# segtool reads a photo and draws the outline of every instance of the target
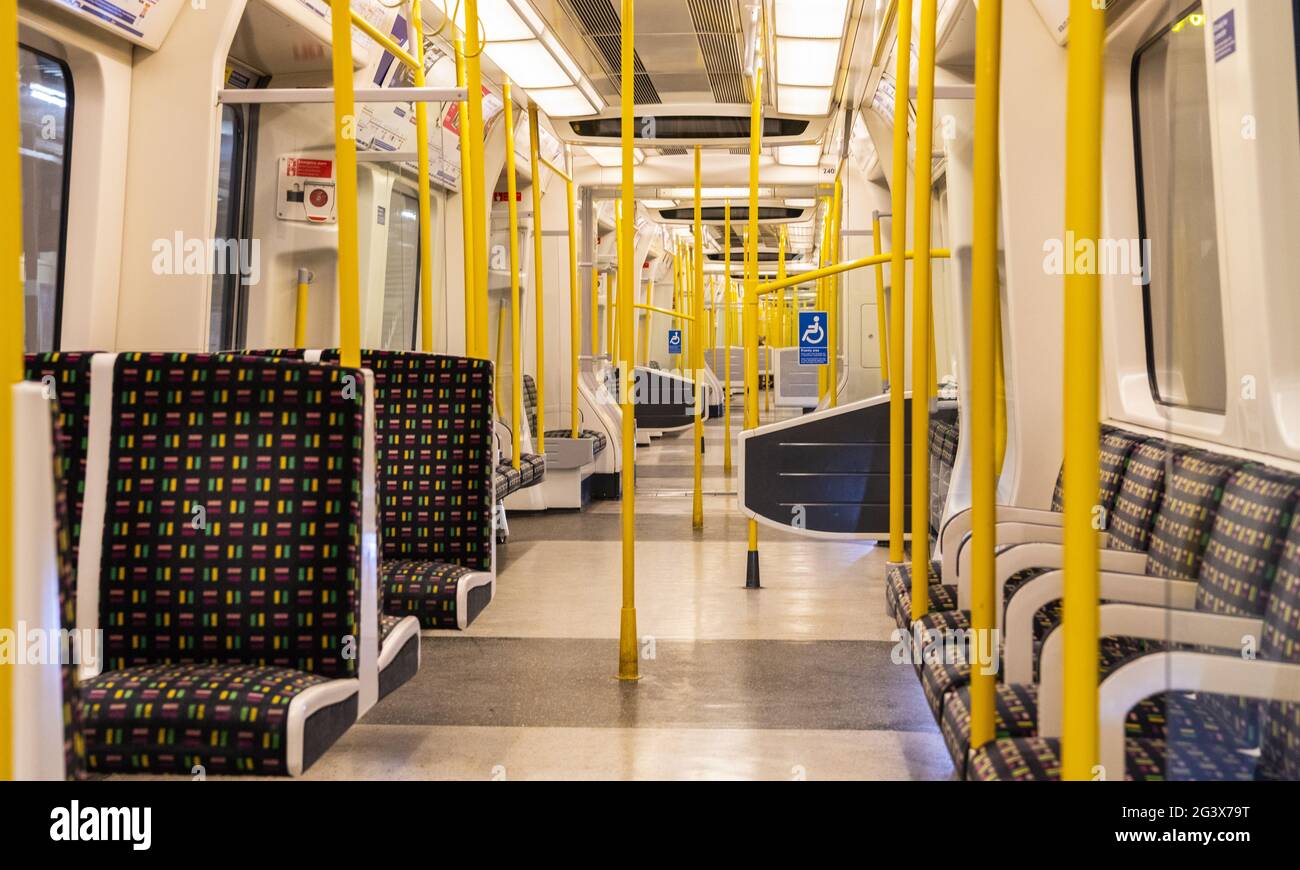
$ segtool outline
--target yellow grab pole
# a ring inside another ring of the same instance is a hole
[[[298,275],[296,298],[294,347],[303,349],[306,345],[306,335],[309,300],[309,288],[312,281],[312,273],[307,269],[299,268]]]
[[[884,288],[883,261],[875,267],[878,339],[882,387],[890,382],[889,361],[887,343],[887,307]],[[873,253],[878,256],[882,254],[881,224],[878,212],[875,212],[872,221]]]
[[[1065,560],[1064,619],[1064,687],[1062,731],[1062,780],[1095,779],[1098,760],[1098,631],[1099,621],[1097,533],[1091,518],[1099,480],[1099,276],[1094,269],[1086,274],[1068,271],[1065,277],[1064,391],[1064,536]],[[1071,0],[1068,56],[1065,238],[1098,240],[1101,220],[1101,160],[1105,11],[1089,0]],[[1123,780],[1124,771],[1112,771],[1109,776]]]
[[[787,278],[786,258],[787,238],[787,227],[783,225],[779,229],[778,246],[778,257],[777,276],[778,282]],[[768,386],[769,392],[774,391],[772,356],[772,342],[769,338],[768,361],[768,375],[769,379]],[[778,303],[778,313],[784,306],[785,290],[783,288]]]
[[[488,347],[488,279],[487,234],[487,212],[484,176],[484,123],[482,97],[481,55],[483,47],[480,41],[478,7],[478,0],[465,0],[465,57],[467,85],[467,105],[468,135],[471,152],[470,167],[471,216],[476,304],[474,325],[478,334],[475,345],[484,355]]]
[[[612,292],[608,282],[606,286],[606,346],[612,361],[616,360],[618,344],[617,337],[618,323],[615,318],[617,299],[622,287],[622,264],[621,260],[622,242],[622,220],[621,203],[616,201],[615,210],[616,259],[614,278],[614,288]]]
[[[731,294],[731,235],[730,200],[724,203],[724,275],[723,282],[724,350],[725,354],[724,367],[724,474],[730,474],[732,470],[731,406],[732,380],[731,368],[733,337],[733,324]]]
[[[352,24],[362,31],[402,63],[413,71],[419,66],[418,58],[422,58],[422,47],[416,47],[412,42],[412,50],[409,52],[403,49],[392,39],[380,31],[362,15],[354,10],[350,12]],[[418,9],[411,9],[412,25],[420,21]],[[418,32],[412,26],[413,32]]]
[[[911,553],[912,575],[911,598],[911,617],[913,621],[927,615],[929,607],[929,560],[928,531],[930,490],[928,442],[931,344],[930,313],[930,294],[931,260],[927,256],[914,259],[912,307],[913,325],[911,437],[911,527],[913,531]],[[929,158],[933,144],[934,79],[937,0],[920,0],[916,144],[913,242],[917,250],[929,250],[931,236],[932,162]]]
[[[476,324],[478,315],[475,272],[478,265],[474,253],[472,176],[473,170],[467,113],[467,101],[461,101],[458,108],[461,169],[461,184],[460,195],[462,210],[462,230],[464,257],[464,307],[466,356],[484,357],[487,349],[478,345],[479,337]],[[456,37],[454,44],[456,67],[456,80],[459,87],[466,87],[466,65],[463,40]]]
[[[904,560],[906,462],[904,453],[905,427],[905,389],[906,265],[905,261],[908,157],[908,120],[910,100],[898,99],[895,103],[893,139],[891,197],[892,255],[891,268],[892,296],[890,305],[889,368],[893,375],[890,393],[890,507],[889,562],[900,563]],[[898,46],[911,46],[912,0],[898,0],[896,21]],[[910,80],[910,50],[898,50],[895,82],[905,95]]]
[[[497,330],[494,361],[494,402],[498,417],[504,417],[500,402],[500,381],[502,346],[504,327],[505,301],[498,303]]]
[[[520,346],[520,293],[519,270],[517,187],[516,175],[514,113],[510,84],[507,80],[503,85],[503,106],[505,130],[505,156],[507,183],[507,204],[509,231],[508,247],[509,253],[511,306],[510,317],[512,341],[511,351],[512,373],[512,410],[511,417],[512,439],[512,467],[518,469],[521,463],[522,385],[522,356]]]
[[[536,104],[530,104],[528,111],[530,142],[530,164],[533,213],[534,265],[536,292],[536,380],[538,393],[537,406],[537,431],[534,435],[537,453],[544,454],[545,412],[545,354],[544,305],[543,246],[540,174],[538,144],[539,131],[538,110]]]
[[[695,318],[692,331],[691,348],[692,379],[695,402],[693,430],[694,449],[692,529],[702,529],[704,524],[702,493],[702,455],[703,433],[704,393],[701,377],[703,366],[703,293],[704,289],[703,270],[703,236],[701,194],[701,147],[697,144],[694,149],[694,284],[691,309]]]
[[[351,19],[348,0],[332,0],[332,22],[335,141],[335,180],[337,187],[338,237],[338,297],[339,301],[341,364],[346,367],[358,367],[360,362],[358,218],[357,213],[357,168],[355,137],[355,115]]]
[[[827,377],[829,396],[829,406],[833,408],[838,404],[838,354],[840,322],[839,277],[833,277],[828,282],[829,309],[828,318],[828,372]],[[830,254],[832,266],[839,262],[842,209],[842,178],[837,174],[834,190],[832,213]]]
[[[419,211],[420,276],[421,284],[419,308],[421,327],[421,350],[427,353],[432,352],[434,344],[433,317],[433,280],[434,272],[432,238],[433,229],[430,173],[428,107],[423,100],[415,102]],[[416,87],[424,87],[426,83],[424,63],[424,31],[422,19],[421,0],[410,0],[410,53],[414,61],[413,82]]]
[[[756,288],[759,295],[770,294],[788,287],[841,274],[861,268],[874,266],[882,262],[889,262],[895,255],[891,252],[842,263],[761,284]],[[929,255],[935,259],[947,259],[951,257],[951,249],[941,248],[931,248]],[[913,260],[916,252],[909,250],[903,253],[903,260]]]
[[[682,248],[679,241],[675,246],[673,265],[674,273],[674,287],[672,303],[672,309],[681,310],[683,297],[682,288]],[[670,364],[674,370],[680,370],[680,354],[672,354]],[[680,329],[680,325],[675,318],[669,326],[673,329]]]
[[[639,680],[635,600],[635,423],[633,417],[631,367],[625,360],[622,365],[621,393],[622,427],[622,600],[619,653],[619,680]],[[624,214],[633,222],[635,214],[634,177],[634,122],[635,108],[634,85],[634,0],[621,0],[621,97],[622,199]],[[622,264],[620,290],[625,300],[620,310],[624,349],[631,345],[633,316],[632,280],[634,276],[632,235],[624,233],[620,243],[619,259]]]
[[[694,314],[676,310],[658,307],[645,303],[635,303],[633,307],[637,310],[641,310],[649,312],[662,314],[670,317],[680,319],[692,323],[696,322],[696,318]]]
[[[574,198],[574,185],[571,177],[565,179],[566,186],[568,235],[570,270],[570,285],[571,393],[571,437],[577,438],[580,430],[579,374],[580,338],[580,314],[575,205]]]
[[[972,508],[972,626],[977,644],[991,640],[995,613],[994,563],[996,498],[994,360],[997,299],[999,292],[998,261],[1000,63],[1001,39],[1001,0],[983,0],[977,13],[976,96],[974,136],[971,365],[970,417]],[[995,675],[985,668],[974,668],[971,677],[971,749],[995,739]]]
[[[20,266],[23,257],[21,207],[20,113],[18,85],[18,29],[16,4],[9,3],[0,8],[0,67],[15,74],[0,91],[0,201],[9,203],[0,230],[0,259],[11,277],[0,283],[0,353],[4,356],[0,368],[0,627],[14,627],[15,604],[14,537],[15,510],[13,385],[23,380],[24,329],[24,292]],[[0,781],[12,780],[14,773],[14,666],[0,666]]]
[[[743,332],[745,343],[745,429],[752,429],[759,425],[757,400],[758,378],[758,350],[757,341],[758,319],[758,264],[757,260],[758,228],[758,192],[759,162],[762,138],[762,87],[763,69],[761,56],[756,59],[751,104],[748,216],[748,231],[746,243],[746,260],[745,291],[743,301]],[[758,530],[756,520],[750,519],[748,523],[748,538],[746,588],[756,589],[761,587],[758,547]]]
[[[822,237],[818,255],[819,266],[824,268],[830,265],[830,238],[831,204],[829,198],[824,198],[827,207],[822,228]],[[816,305],[819,310],[828,310],[827,299],[827,283],[824,277],[817,281],[816,288]],[[817,367],[818,377],[818,400],[819,404],[826,395],[827,385],[828,365],[822,365]]]

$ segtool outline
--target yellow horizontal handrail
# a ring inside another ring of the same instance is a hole
[[[814,280],[834,276],[843,272],[889,262],[893,255],[887,252],[802,273],[769,283],[759,285],[756,289],[756,294],[761,296]],[[931,249],[930,258],[945,259],[950,257],[950,249]],[[913,259],[914,252],[906,251],[904,255],[905,259]]]
[[[636,309],[654,312],[692,322],[696,319],[694,316],[675,310],[662,308],[642,303],[637,303],[632,306]]]
[[[541,164],[545,166],[568,183],[573,183],[573,178],[563,170],[556,166],[544,157],[539,154],[538,158]]]
[[[419,63],[413,55],[400,47],[397,43],[374,27],[366,18],[356,11],[351,11],[351,22],[387,51],[395,56],[398,60],[411,69],[419,68]]]

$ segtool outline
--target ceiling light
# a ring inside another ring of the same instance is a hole
[[[572,80],[544,45],[536,40],[495,43],[491,45],[491,56],[493,61],[515,84],[528,90],[572,86]]]
[[[819,165],[821,154],[821,144],[808,145],[786,146],[778,147],[776,158],[779,165],[796,166],[810,167]]]
[[[738,200],[747,200],[751,190],[747,187],[703,187],[701,191],[701,199]],[[695,192],[693,187],[689,188],[678,188],[660,189],[658,194],[662,197],[677,200],[689,200],[694,201]],[[759,198],[771,198],[773,194],[773,188],[759,188],[757,192]]]
[[[641,201],[647,208],[660,209],[675,207],[676,203],[676,200],[658,199],[646,199]]]
[[[801,208],[810,208],[815,206],[816,202],[815,198],[787,198],[785,202],[787,206]]]
[[[593,114],[598,110],[586,96],[576,86],[550,89],[533,89],[528,92],[529,97],[550,117],[572,117]]]
[[[777,92],[778,111],[786,114],[816,116],[824,116],[828,112],[832,92],[830,87],[815,88],[778,85]]]
[[[840,49],[839,40],[780,38],[776,39],[777,79],[779,84],[803,86],[829,87],[834,83],[838,65]]]
[[[848,0],[775,0],[775,31],[777,35],[813,38],[841,38],[844,34]]]
[[[479,0],[477,7],[480,22],[489,42],[529,39],[535,36],[526,22],[516,11],[510,0]],[[464,33],[465,29],[465,2],[461,1],[457,10],[456,24]],[[433,0],[446,17],[449,6],[455,8],[458,4],[453,0]]]
[[[622,148],[613,146],[583,146],[588,153],[597,164],[607,168],[622,166]],[[645,155],[641,149],[637,148],[634,151],[634,165],[638,165],[643,162]]]

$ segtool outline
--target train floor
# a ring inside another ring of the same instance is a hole
[[[313,779],[951,779],[955,774],[911,666],[891,661],[893,622],[884,610],[885,547],[863,542],[827,542],[760,527],[762,590],[745,589],[746,521],[737,508],[735,476],[723,474],[724,422],[706,424],[704,531],[691,530],[693,471],[690,434],[669,435],[637,450],[637,604],[641,681],[617,681],[621,554],[619,502],[595,502],[585,510],[510,514],[511,541],[501,550],[496,598],[468,630],[424,632],[420,673],[365,715],[303,778]],[[732,438],[739,429],[740,411],[733,416]]]

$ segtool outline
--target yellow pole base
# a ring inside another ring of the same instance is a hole
[[[619,644],[619,668],[618,679],[624,681],[635,681],[640,679],[637,635],[636,612],[635,607],[622,607],[621,612],[620,637]]]

